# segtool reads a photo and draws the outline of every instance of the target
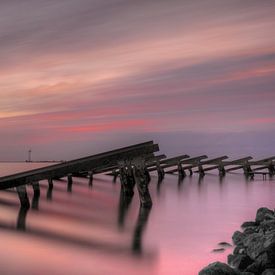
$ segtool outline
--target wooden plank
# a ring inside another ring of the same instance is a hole
[[[71,173],[76,173],[80,171],[94,169],[98,167],[104,168],[116,165],[118,161],[130,160],[141,155],[153,155],[153,153],[159,150],[158,145],[153,143],[153,140],[148,142],[142,143],[106,152],[90,156],[61,163],[20,173],[0,178],[0,190],[4,189],[18,186],[26,184],[31,182],[45,179],[56,178],[60,178],[66,176]]]
[[[183,170],[190,169],[194,167],[198,166],[198,165],[202,159],[206,159],[207,157],[207,155],[203,155],[195,157],[180,161],[180,162],[182,165],[189,164],[188,166],[182,166]],[[178,171],[178,168],[176,168],[171,170],[170,170],[165,173],[171,174]]]
[[[159,162],[161,168],[163,169],[177,165],[178,162],[183,160],[184,159],[189,158],[189,155],[181,155],[176,157],[165,159]],[[148,171],[149,172],[156,171],[158,169],[156,165],[157,164],[156,162],[152,168],[152,164],[151,167],[148,167],[147,165]]]

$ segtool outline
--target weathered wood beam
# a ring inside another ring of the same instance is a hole
[[[0,190],[14,187],[26,184],[32,182],[46,179],[61,178],[69,174],[74,173],[85,170],[95,169],[99,167],[109,167],[117,164],[121,160],[130,160],[141,155],[153,155],[153,153],[159,150],[158,145],[153,143],[153,141],[149,141],[151,142],[147,142],[110,151],[86,157],[65,162],[49,166],[15,174],[13,175],[2,177],[0,179]]]
[[[180,162],[181,165],[188,165],[186,166],[182,166],[183,171],[184,170],[191,169],[194,167],[198,166],[198,165],[202,159],[206,159],[207,157],[206,155],[203,155],[199,156],[182,160]],[[177,168],[164,172],[170,174],[177,172],[178,172],[178,168]]]

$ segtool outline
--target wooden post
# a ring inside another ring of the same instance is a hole
[[[25,185],[20,185],[22,186],[17,186],[16,188],[19,198],[21,204],[21,208],[28,209],[29,209],[30,205],[29,199],[27,194],[26,187]]]
[[[218,168],[219,172],[219,176],[223,177],[224,175],[225,177],[226,172],[223,164],[219,164]]]
[[[135,159],[134,161],[133,159],[134,169],[134,175],[135,181],[137,185],[138,190],[140,199],[140,203],[142,207],[146,207],[150,208],[152,206],[152,202],[148,187],[148,183],[146,179],[145,172],[145,164],[143,159]]]
[[[133,238],[132,249],[134,253],[141,254],[142,252],[142,236],[146,225],[148,221],[149,216],[151,209],[149,208],[140,207],[139,214],[135,229]]]
[[[165,173],[163,169],[160,165],[160,162],[158,161],[157,160],[156,165],[158,176],[158,181],[161,182],[164,178]]]
[[[48,187],[52,189],[53,187],[53,182],[52,178],[49,178],[48,181]]]
[[[93,183],[93,171],[89,171],[88,174],[89,182],[89,186],[92,187]]]
[[[179,178],[183,178],[187,175],[186,174],[182,166],[180,160],[177,165],[178,169],[178,172]]]
[[[200,177],[203,177],[205,174],[202,164],[199,164],[198,167]]]
[[[67,191],[70,192],[72,191],[72,185],[73,183],[72,174],[68,174],[67,177],[68,182],[67,185]]]
[[[33,182],[32,185],[34,193],[32,201],[32,209],[36,209],[37,211],[38,207],[40,194],[40,189],[39,182],[37,181],[35,182]]]
[[[124,162],[120,162],[119,167],[120,165],[119,171],[120,171],[119,173],[122,189],[126,197],[132,197],[134,194],[134,190],[135,180],[133,174],[133,170],[131,166],[132,165],[127,164]]]

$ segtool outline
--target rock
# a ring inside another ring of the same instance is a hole
[[[199,275],[238,275],[238,273],[233,269],[227,265],[223,263],[219,262],[215,262],[202,269],[199,273]]]
[[[264,271],[264,267],[261,266],[261,264],[254,262],[256,263],[253,263],[246,268],[245,271],[246,272],[250,272],[254,274],[259,275]]]
[[[263,232],[274,230],[275,230],[275,219],[269,219],[271,220],[266,220],[262,221],[260,225],[259,224],[259,228],[263,230]]]
[[[235,231],[232,237],[233,242],[235,245],[239,245],[243,244],[243,240],[246,235],[243,233],[239,231]]]
[[[255,275],[255,273],[249,272],[241,272],[240,275]]]
[[[228,264],[234,268],[235,268],[242,271],[246,269],[247,267],[253,263],[253,261],[249,256],[245,255],[234,255],[230,254],[228,257]]]
[[[245,228],[243,232],[245,235],[249,235],[254,233],[258,233],[259,232],[259,228],[260,227],[256,226],[251,227],[253,226]]]
[[[225,251],[225,248],[216,248],[218,249],[213,249],[212,252],[217,253],[221,253]]]
[[[245,254],[246,252],[244,246],[239,245],[237,246],[236,246],[233,252],[234,256],[236,254]]]
[[[269,263],[274,263],[275,265],[275,231],[271,231],[265,234],[257,233],[255,233],[250,235],[245,238],[244,239],[243,243],[246,248],[247,255],[252,259],[257,261],[264,265],[271,264]]]
[[[243,244],[246,249],[247,254],[251,259],[255,260],[264,250],[264,235],[260,233],[254,233],[245,237],[243,241]]]
[[[230,243],[226,242],[222,242],[218,243],[219,246],[226,247],[232,247],[232,245]]]
[[[248,222],[244,222],[241,226],[242,229],[244,229],[248,227],[252,227],[251,226],[253,227],[257,225],[257,223],[253,221],[246,221]]]
[[[265,220],[265,219],[269,219],[274,216],[274,212],[271,210],[267,208],[263,207],[257,210],[256,219],[256,223],[258,224]]]
[[[275,269],[267,269],[260,275],[275,275]]]

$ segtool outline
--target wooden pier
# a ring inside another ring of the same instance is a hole
[[[224,177],[227,173],[242,169],[246,176],[253,179],[255,174],[261,174],[265,180],[267,175],[271,176],[275,175],[275,156],[270,157],[259,160],[255,160],[250,156],[234,160],[230,160],[226,155],[211,159],[208,159],[207,155],[202,155],[194,157],[184,154],[169,158],[163,154],[155,156],[155,152],[159,151],[159,146],[152,141],[142,143],[102,153],[68,161],[49,166],[7,176],[0,177],[0,190],[15,188],[18,194],[22,208],[29,208],[30,204],[26,189],[27,184],[33,185],[34,197],[39,197],[40,193],[39,181],[48,179],[49,191],[53,189],[53,180],[67,177],[67,190],[71,193],[73,182],[73,177],[87,177],[89,185],[92,185],[93,179],[93,175],[103,173],[114,176],[114,182],[119,176],[121,184],[121,190],[123,198],[127,201],[134,195],[134,187],[137,186],[141,206],[146,207],[151,207],[152,203],[148,187],[151,178],[150,173],[157,172],[158,180],[160,183],[166,174],[173,174],[177,173],[182,180],[186,175],[187,170],[191,177],[193,173],[198,173],[202,178],[207,171],[217,170],[220,177]]]

